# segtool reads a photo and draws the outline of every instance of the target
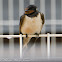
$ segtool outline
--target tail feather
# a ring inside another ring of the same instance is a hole
[[[28,38],[24,37],[23,40],[23,47],[26,47],[29,42],[31,38],[32,37],[26,37]]]

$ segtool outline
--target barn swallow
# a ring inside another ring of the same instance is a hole
[[[26,9],[25,7],[25,12],[24,13],[20,18],[19,31],[20,34],[26,35],[27,36],[23,38],[23,47],[27,46],[27,45],[29,42],[31,38],[32,37],[28,37],[28,35],[32,35],[36,34],[39,35],[44,24],[44,14],[39,12],[37,9],[38,8],[34,5],[29,5]]]

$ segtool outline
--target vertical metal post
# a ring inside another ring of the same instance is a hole
[[[48,32],[47,34],[47,53],[48,59],[50,56],[50,36]]]
[[[20,58],[22,58],[22,34],[20,34]]]

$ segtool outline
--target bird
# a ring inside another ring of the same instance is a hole
[[[38,11],[36,6],[34,5],[30,5],[26,7],[25,10],[24,14],[20,17],[19,30],[19,34],[22,34],[27,36],[23,38],[23,47],[26,47],[27,45],[30,41],[30,39],[33,37],[28,37],[28,35],[34,35],[35,34],[39,36],[39,35],[41,32],[42,28],[45,22],[44,15],[44,14]]]

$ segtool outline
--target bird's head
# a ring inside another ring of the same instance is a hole
[[[29,14],[36,12],[36,9],[37,7],[33,5],[29,5],[26,9],[25,7],[25,13],[26,15]]]

